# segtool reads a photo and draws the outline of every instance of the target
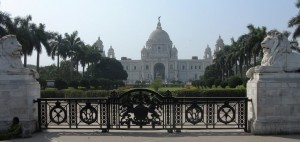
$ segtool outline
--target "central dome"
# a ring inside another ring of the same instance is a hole
[[[170,41],[170,40],[169,36],[167,32],[161,29],[157,29],[155,30],[150,34],[149,39],[156,41]]]
[[[149,41],[160,42],[169,42],[167,43],[171,42],[170,38],[167,32],[163,30],[162,29],[160,21],[159,21],[157,25],[156,31],[155,29],[152,33],[151,33],[149,37]]]

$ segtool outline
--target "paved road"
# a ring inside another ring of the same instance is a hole
[[[257,136],[253,135],[239,131],[216,130],[208,131],[184,131],[180,133],[168,133],[165,131],[122,131],[112,130],[108,133],[101,133],[101,131],[87,130],[47,130],[42,132],[36,133],[30,138],[27,138],[10,140],[7,142],[300,142],[300,135],[279,135]]]

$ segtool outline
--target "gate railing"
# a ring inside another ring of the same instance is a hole
[[[78,98],[74,99],[58,98],[42,98],[37,100],[38,104],[38,111],[39,125],[40,129],[49,129],[53,128],[58,129],[102,129],[102,131],[106,132],[112,129],[164,129],[169,131],[167,132],[180,131],[183,129],[242,129],[247,130],[247,105],[248,99],[245,97],[172,97],[171,92],[167,91],[163,96],[153,91],[145,89],[134,89],[119,96],[114,92],[110,97],[104,98]]]

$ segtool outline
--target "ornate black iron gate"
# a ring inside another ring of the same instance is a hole
[[[120,96],[114,92],[109,98],[61,99],[38,99],[38,111],[39,125],[40,129],[49,129],[53,128],[68,129],[102,129],[102,131],[108,131],[111,129],[162,129],[168,130],[168,132],[179,131],[182,129],[242,129],[247,130],[247,105],[248,99],[245,97],[234,98],[228,97],[175,97],[171,97],[171,92],[167,91],[163,96],[153,91],[145,89],[135,89],[125,93]]]

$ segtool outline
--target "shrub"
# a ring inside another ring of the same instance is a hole
[[[226,88],[226,87],[228,84],[229,83],[225,80],[224,80],[222,81],[221,81],[220,85],[222,88]]]
[[[59,89],[57,90],[67,89],[68,87],[67,83],[63,80],[61,79],[56,79],[55,82],[54,87],[55,85],[55,88]]]
[[[240,88],[242,89],[207,89],[201,90],[177,91],[172,91],[172,95],[174,96],[181,97],[246,97],[246,89],[242,88],[244,89]]]
[[[161,80],[155,80],[151,83],[151,87],[156,91],[158,91],[158,90],[162,85],[162,84]]]
[[[108,90],[113,87],[110,86],[113,86],[113,82],[111,80],[103,78],[101,78],[98,80],[102,89]]]
[[[40,83],[41,89],[43,89],[44,90],[47,86],[47,81],[43,79],[39,78],[41,79],[38,79],[39,85]]]
[[[215,79],[214,84],[217,88],[220,84],[221,82],[221,79]]]
[[[85,87],[86,89],[90,89],[90,82],[88,80],[82,79],[79,83],[79,84],[81,87]]]
[[[74,89],[78,89],[79,83],[80,82],[74,80],[69,83],[69,87],[73,87]]]
[[[242,79],[236,76],[233,76],[229,78],[228,81],[228,85],[230,88],[234,88],[239,85],[242,85],[243,83],[243,81],[241,80]]]
[[[94,87],[96,89],[100,86],[100,82],[98,80],[94,79],[93,79],[91,80],[90,81],[90,85]]]
[[[177,97],[246,97],[246,90],[245,88],[242,88],[238,89],[210,89],[196,90],[176,91],[172,91],[172,96]],[[86,91],[80,90],[42,90],[41,93],[41,98],[92,98],[103,97],[107,97],[111,95],[111,91],[101,90],[90,90]],[[159,93],[163,95],[167,92],[163,91],[159,91]],[[118,91],[119,95],[124,93],[124,91]]]
[[[212,88],[212,87],[214,83],[214,79],[212,78],[207,79],[205,81],[205,85],[210,88]]]

